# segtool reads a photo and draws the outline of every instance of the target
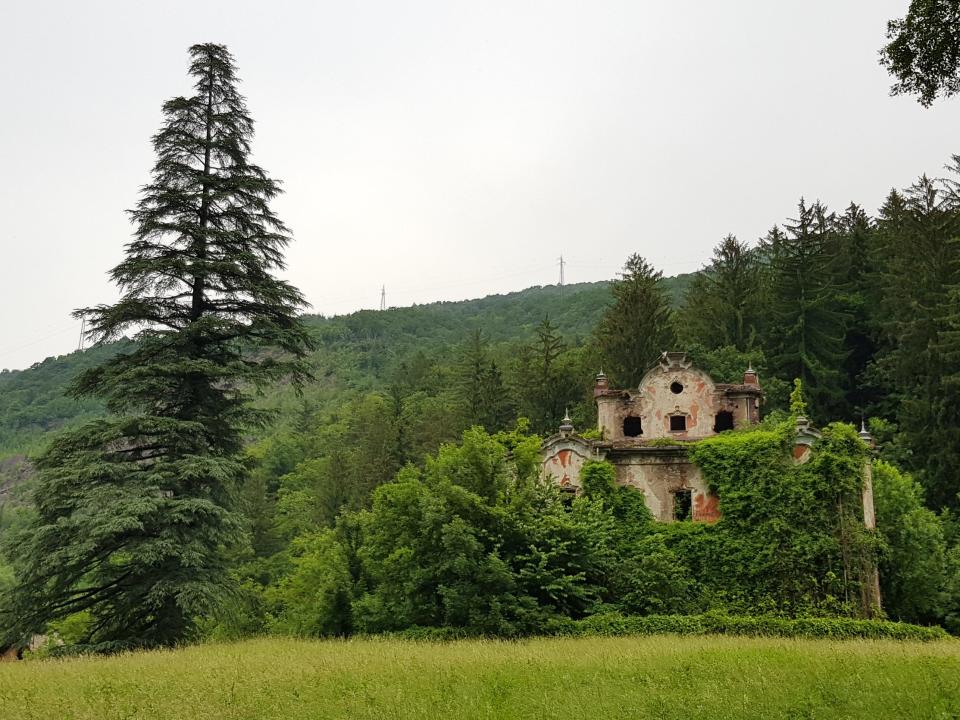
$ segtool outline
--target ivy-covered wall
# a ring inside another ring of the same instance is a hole
[[[864,529],[861,500],[862,471],[867,450],[850,425],[836,424],[828,426],[807,463],[797,464],[792,460],[793,428],[790,422],[777,426],[722,434],[690,446],[690,458],[700,469],[711,490],[719,496],[722,519],[714,525],[677,523],[653,529],[685,564],[696,587],[701,608],[722,605],[738,609],[760,609],[791,614],[816,613],[865,614],[861,599],[861,585],[877,548],[877,533]]]

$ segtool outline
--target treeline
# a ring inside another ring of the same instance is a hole
[[[957,508],[960,485],[960,255],[960,194],[956,180],[960,158],[955,158],[946,179],[921,178],[907,189],[891,191],[875,219],[854,204],[837,214],[819,203],[799,202],[796,218],[772,229],[754,248],[728,237],[716,250],[712,263],[694,280],[678,318],[681,342],[690,347],[735,349],[763,364],[772,406],[782,406],[783,394],[775,383],[801,378],[815,420],[869,418],[886,456],[914,472],[925,488],[930,508]]]
[[[938,517],[922,506],[916,484],[887,463],[879,463],[875,477],[880,535],[865,530],[859,510],[860,474],[867,450],[851,427],[837,424],[826,428],[810,462],[798,466],[791,463],[792,420],[706,440],[694,449],[694,459],[724,499],[724,519],[718,524],[654,522],[639,492],[615,485],[613,465],[590,461],[582,470],[583,493],[573,500],[553,485],[539,483],[539,438],[516,431],[489,434],[477,427],[465,432],[461,443],[445,445],[421,467],[408,466],[374,491],[368,509],[341,512],[332,524],[285,528],[283,562],[268,569],[254,559],[241,567],[243,593],[228,620],[209,624],[206,631],[222,638],[264,631],[321,636],[447,628],[473,634],[516,635],[564,631],[569,621],[592,616],[720,613],[740,616],[762,614],[783,617],[859,617],[864,612],[860,596],[868,566],[880,555],[888,613],[893,617],[925,623],[938,622],[960,632],[960,547],[945,554]],[[263,586],[256,578],[280,569],[279,579]]]
[[[348,556],[349,582],[334,593],[340,616],[305,618],[296,593],[308,595],[330,556],[340,559],[344,532],[359,542],[352,519],[369,517],[402,479],[431,477],[444,456],[450,481],[459,484],[453,457],[482,465],[502,461],[488,443],[480,455],[470,428],[480,428],[513,452],[520,439],[551,434],[568,411],[582,433],[595,426],[591,378],[602,367],[620,387],[635,385],[661,349],[684,348],[718,381],[737,382],[748,363],[758,369],[767,397],[765,411],[775,419],[787,409],[790,381],[800,377],[815,421],[868,419],[884,458],[912,472],[921,484],[896,472],[877,498],[885,540],[877,551],[890,617],[921,622],[954,622],[950,598],[957,593],[957,489],[958,421],[950,414],[957,373],[957,301],[960,200],[951,181],[922,179],[907,189],[893,192],[875,219],[855,205],[838,215],[819,203],[799,203],[797,217],[777,226],[752,247],[730,235],[720,242],[709,265],[694,276],[667,280],[640,256],[630,257],[614,283],[569,287],[561,300],[558,288],[532,289],[516,295],[330,318],[307,317],[318,346],[307,358],[314,379],[298,391],[282,383],[269,387],[256,403],[279,413],[270,428],[250,434],[243,461],[247,469],[238,498],[250,542],[233,550],[233,577],[245,593],[231,620],[206,625],[208,632],[227,633],[273,629],[319,632],[389,629],[349,610],[373,581],[359,570],[363,553]],[[659,542],[648,562],[660,563],[642,580],[644,601],[614,600],[601,581],[587,594],[624,612],[700,612],[721,607],[737,612],[851,613],[853,586],[831,587],[824,579],[844,576],[842,566],[810,570],[821,586],[783,597],[771,588],[789,586],[790,573],[754,573],[772,584],[762,591],[727,564],[691,564],[694,557],[739,557],[749,569],[752,550],[735,538],[719,556],[706,528],[660,528],[640,517],[636,548]],[[552,610],[532,624],[514,617],[499,630],[518,632],[559,616]],[[59,377],[51,360],[14,378]],[[741,577],[735,588],[705,582],[717,566],[726,578]],[[835,519],[821,517],[823,538],[835,537]],[[473,608],[472,628],[492,630]],[[793,530],[812,525],[793,515]],[[453,620],[435,615],[430,622],[446,626]],[[401,617],[393,607],[383,617]]]
[[[868,419],[883,458],[910,471],[920,484],[885,464],[888,490],[879,492],[881,522],[887,522],[887,544],[878,549],[890,615],[920,621],[945,621],[944,599],[956,594],[957,528],[958,477],[954,469],[960,446],[954,438],[960,424],[951,414],[958,368],[957,304],[960,198],[952,181],[922,178],[908,189],[893,191],[875,219],[854,204],[839,214],[818,203],[799,202],[796,217],[776,226],[753,247],[729,236],[718,245],[711,263],[691,280],[677,308],[665,290],[662,276],[640,256],[630,257],[591,333],[566,337],[547,316],[525,342],[492,342],[479,327],[456,346],[383,355],[379,384],[330,412],[313,413],[307,400],[295,422],[251,447],[254,484],[247,493],[263,559],[251,576],[284,584],[263,567],[277,569],[275,552],[296,566],[301,539],[335,527],[344,510],[367,512],[376,504],[377,491],[409,466],[425,468],[442,444],[458,440],[465,429],[476,425],[493,434],[509,431],[521,416],[524,429],[551,434],[568,408],[581,431],[594,427],[591,379],[600,366],[621,386],[633,386],[662,348],[685,347],[718,381],[737,382],[748,363],[758,369],[767,395],[767,415],[787,410],[790,381],[800,378],[815,422]],[[910,518],[915,535],[901,533],[898,518]],[[755,596],[737,607],[742,610],[765,605]],[[891,505],[907,507],[894,517]],[[833,520],[819,518],[834,532]]]
[[[957,627],[960,584],[957,511],[960,248],[960,194],[954,180],[926,180],[891,194],[875,219],[854,205],[839,213],[801,201],[795,217],[773,228],[754,248],[728,236],[676,302],[661,274],[636,254],[595,303],[572,291],[533,314],[525,296],[435,323],[442,305],[329,320],[303,318],[303,294],[278,276],[291,233],[270,207],[281,187],[250,157],[253,127],[228,48],[207,42],[188,50],[192,93],[163,103],[163,124],[152,140],[157,161],[131,215],[135,234],[111,275],[121,292],[117,302],[78,310],[101,357],[69,382],[70,396],[89,404],[69,408],[29,382],[42,376],[59,383],[56,360],[28,373],[0,374],[0,389],[19,396],[1,407],[5,450],[29,446],[30,433],[67,425],[32,456],[37,471],[25,509],[0,508],[0,646],[22,647],[34,633],[58,633],[68,649],[107,651],[173,645],[197,637],[274,631],[324,635],[435,628],[508,635],[556,630],[592,616],[726,612],[797,617],[872,614],[856,596],[878,562],[890,616]],[[572,499],[538,478],[538,444],[568,410],[582,433],[594,428],[591,377],[602,366],[619,386],[631,387],[664,349],[686,349],[719,381],[735,381],[753,363],[768,394],[766,425],[705,439],[689,452],[721,499],[722,519],[715,524],[653,524],[640,493],[614,484],[611,466],[594,462],[583,468],[583,496]],[[851,425],[825,423],[868,414],[885,456],[915,473],[919,483],[890,464],[877,463],[876,484],[879,531],[867,531],[857,505],[866,449]],[[789,451],[804,388],[824,433],[809,463],[794,466]]]

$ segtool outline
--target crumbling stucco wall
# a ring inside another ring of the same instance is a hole
[[[660,362],[646,374],[637,389],[617,390],[607,388],[606,377],[600,376],[595,392],[598,411],[598,425],[605,441],[639,442],[643,440],[670,438],[681,440],[695,440],[715,435],[718,414],[729,413],[730,427],[742,427],[759,421],[759,402],[762,394],[753,371],[745,372],[743,385],[715,384],[707,374],[694,367],[683,353],[665,353]]]
[[[562,489],[580,490],[580,473],[583,465],[592,455],[591,445],[575,437],[560,439],[553,443],[544,458],[541,472],[544,479],[553,479]]]
[[[616,467],[617,483],[636,488],[644,494],[645,503],[655,519],[661,522],[670,522],[674,520],[674,499],[677,492],[687,490],[691,491],[692,511],[692,520],[702,522],[712,522],[720,519],[718,498],[710,492],[699,469],[682,453],[665,448],[660,452],[633,453],[628,456],[611,459]]]

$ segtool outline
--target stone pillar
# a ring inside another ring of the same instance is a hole
[[[874,441],[862,421],[861,431],[859,435],[861,439],[867,446],[867,453],[862,470],[862,482],[861,486],[864,526],[871,534],[876,532],[877,526],[873,490],[873,462]],[[867,617],[874,617],[882,615],[882,604],[879,575],[875,557],[871,554],[864,559],[864,579],[862,587],[862,603]]]

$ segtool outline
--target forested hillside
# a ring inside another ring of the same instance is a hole
[[[891,192],[876,218],[852,204],[841,213],[801,200],[795,213],[752,246],[729,235],[700,273],[665,279],[639,255],[628,258],[620,277],[611,282],[534,288],[484,299],[303,319],[317,345],[305,358],[312,378],[299,386],[285,380],[267,385],[255,400],[260,409],[275,411],[269,424],[244,430],[243,483],[237,498],[246,534],[227,560],[237,589],[230,612],[196,629],[212,637],[270,631],[323,635],[402,630],[422,625],[507,635],[540,632],[558,621],[610,610],[629,614],[727,612],[856,616],[859,574],[870,556],[879,563],[886,612],[893,618],[960,628],[960,533],[956,519],[960,462],[960,313],[960,193],[950,175]],[[714,526],[652,523],[636,493],[612,489],[608,469],[594,468],[592,485],[572,509],[534,480],[539,437],[554,432],[567,410],[581,432],[595,426],[592,380],[602,366],[615,386],[631,386],[664,348],[684,349],[719,382],[737,381],[749,363],[757,369],[766,394],[764,428],[706,442],[695,457],[719,492],[724,520]],[[39,448],[50,429],[78,424],[104,410],[96,402],[65,399],[63,391],[75,373],[134,345],[97,347],[0,376],[0,429],[9,477],[25,477],[21,455]],[[857,533],[858,477],[865,450],[849,423],[867,418],[884,462],[875,474],[879,536]],[[816,459],[799,471],[781,462],[792,430],[790,413],[804,412],[825,429]],[[0,517],[0,528],[29,516],[27,511]],[[804,392],[788,404],[788,391],[796,379]]]
[[[344,379],[341,389],[381,387],[382,374],[413,351],[450,356],[472,331],[480,329],[488,340],[498,343],[524,342],[533,338],[537,324],[548,317],[562,335],[577,343],[589,336],[610,301],[609,282],[567,284],[561,293],[559,286],[533,287],[518,292],[465,301],[443,302],[377,311],[363,311],[330,318],[307,314],[304,319],[322,341],[313,363],[323,378],[335,375]],[[101,413],[103,404],[89,398],[79,399],[67,395],[67,386],[76,375],[126,347],[122,342],[48,358],[22,371],[0,371],[0,457],[27,453],[43,441],[45,433]],[[692,275],[664,278],[664,288],[678,308]]]

